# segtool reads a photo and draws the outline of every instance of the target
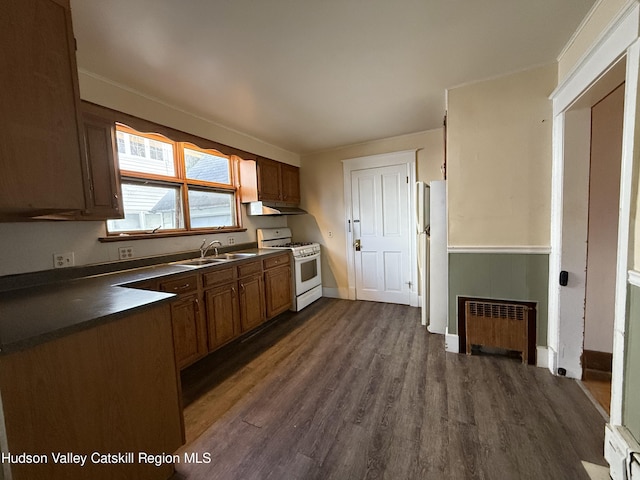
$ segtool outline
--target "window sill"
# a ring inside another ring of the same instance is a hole
[[[170,232],[144,233],[125,233],[117,235],[112,235],[105,237],[99,237],[98,240],[103,243],[146,239],[165,238],[187,236],[234,233],[237,232],[244,232],[248,229],[240,227],[235,228],[215,229],[208,229],[188,231]]]

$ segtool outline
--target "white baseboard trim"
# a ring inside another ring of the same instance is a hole
[[[545,368],[549,368],[549,354],[547,346],[536,346],[536,363],[537,367]]]
[[[453,353],[459,353],[459,336],[456,334],[449,334],[447,329],[447,333],[445,333],[445,351]]]
[[[410,306],[415,307],[420,307],[421,304],[420,299],[417,292],[412,292],[410,295]]]
[[[551,373],[555,375],[557,370],[557,354],[553,348],[549,347],[547,347],[547,363],[548,361],[547,367],[550,371]]]
[[[336,288],[322,287],[323,296],[325,297],[343,299],[349,299],[349,288]]]

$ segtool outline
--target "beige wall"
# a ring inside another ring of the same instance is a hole
[[[556,85],[556,65],[550,65],[450,90],[448,94],[448,158],[447,162],[449,246],[548,246],[550,241],[550,207],[552,106],[548,97]]]
[[[348,290],[343,172],[342,160],[377,154],[415,149],[419,149],[417,160],[417,178],[426,182],[442,178],[440,168],[443,161],[444,141],[442,128],[424,132],[396,137],[350,146],[339,149],[303,156],[301,160],[301,181],[302,205],[311,215],[288,218],[288,222],[293,231],[294,239],[319,242],[322,246],[323,285],[329,293],[346,298]]]
[[[161,101],[98,77],[81,70],[79,71],[80,91],[82,99],[180,130],[243,150],[290,164],[299,166],[300,158],[298,154],[285,150],[252,137],[222,126],[206,119],[189,113],[167,104]]]
[[[627,0],[599,0],[594,6],[563,51],[558,60],[558,83],[560,83],[569,75],[586,53],[594,44],[599,38],[602,33],[627,3]]]

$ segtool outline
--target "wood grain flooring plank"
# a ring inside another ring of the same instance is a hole
[[[543,478],[587,479],[581,460],[602,465],[603,420],[574,381],[551,376],[548,371],[502,357],[445,353],[443,336],[430,334],[420,324],[419,310],[406,306],[322,298],[301,312],[283,314],[259,334],[230,345],[186,370],[182,377],[186,408],[185,413],[189,442],[180,451],[210,452],[212,464],[178,464],[177,475],[182,480],[297,480],[400,479],[405,480],[458,479],[535,480]]]

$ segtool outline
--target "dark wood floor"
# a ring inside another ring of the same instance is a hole
[[[429,334],[420,324],[419,309],[404,306],[323,298],[298,314],[286,314],[258,335],[223,349],[182,373],[188,443],[180,452],[211,452],[211,464],[177,464],[177,478],[192,480],[232,479],[236,480],[265,479],[404,479],[588,479],[580,460],[603,465],[604,421],[574,380],[553,376],[545,369],[523,365],[519,361],[500,357],[458,355],[444,352],[443,336]]]

